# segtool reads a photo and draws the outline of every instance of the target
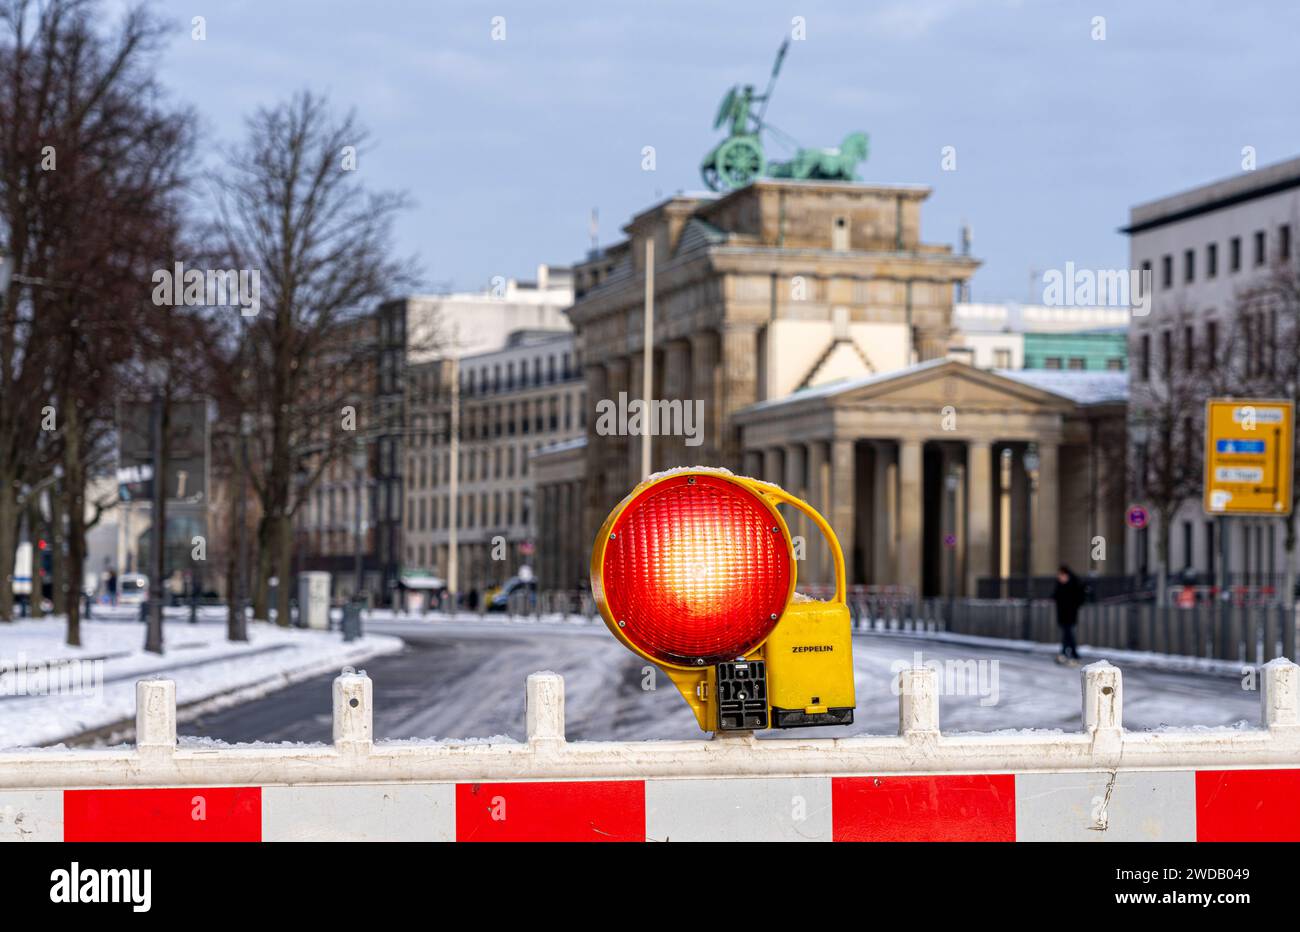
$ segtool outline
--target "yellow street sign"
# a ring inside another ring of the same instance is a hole
[[[1292,496],[1294,407],[1291,401],[1265,399],[1209,399],[1206,408],[1204,491],[1204,509],[1209,514],[1285,516],[1292,511]]]

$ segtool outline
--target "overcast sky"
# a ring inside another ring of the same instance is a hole
[[[807,39],[793,42],[766,116],[807,146],[833,145],[852,129],[870,133],[871,155],[859,171],[866,182],[929,184],[934,193],[922,210],[924,240],[955,244],[963,218],[974,227],[974,254],[985,262],[973,284],[975,300],[1026,300],[1032,269],[1125,267],[1127,242],[1117,231],[1131,205],[1240,171],[1242,146],[1255,146],[1261,166],[1299,154],[1294,43],[1300,32],[1300,4],[1239,2],[1018,2],[946,0],[754,0],[730,4],[715,0],[206,0],[158,5],[175,22],[177,36],[163,59],[164,80],[201,115],[209,152],[239,136],[244,114],[305,88],[326,92],[338,109],[355,108],[375,144],[358,166],[369,185],[408,190],[416,204],[399,225],[399,249],[420,259],[429,286],[482,287],[495,275],[531,277],[538,261],[567,264],[584,256],[591,207],[599,208],[601,244],[613,243],[632,214],[677,191],[700,190],[699,162],[720,137],[711,124],[724,90],[737,81],[762,86],[794,16],[804,17]],[[206,17],[207,41],[190,40],[192,15]],[[943,147],[956,147],[957,171],[941,170]],[[642,171],[642,148],[656,149],[657,170]],[[494,16],[505,17],[505,41],[491,39]],[[1105,17],[1105,41],[1091,38],[1097,16]],[[768,156],[788,154],[772,143]]]

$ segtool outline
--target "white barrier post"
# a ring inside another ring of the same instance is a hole
[[[1118,739],[1122,732],[1122,677],[1120,669],[1103,660],[1084,666],[1081,671],[1083,698],[1083,730],[1097,738],[1110,737]]]
[[[564,677],[552,672],[538,672],[527,676],[526,695],[526,732],[529,743],[534,746],[553,746],[565,743]]]
[[[939,736],[939,693],[937,671],[928,666],[917,666],[899,671],[899,734],[908,739],[921,739]]]
[[[372,680],[363,672],[357,673],[350,667],[345,667],[342,672],[333,682],[333,740],[335,748],[341,753],[368,754],[373,746],[373,695]]]
[[[136,681],[136,745],[138,753],[171,754],[176,749],[177,735],[176,710],[176,684],[167,678]]]
[[[1285,658],[1278,658],[1264,664],[1261,693],[1261,713],[1262,725],[1271,731],[1282,728],[1294,728],[1300,724],[1300,705],[1297,700],[1300,695],[1300,667]]]

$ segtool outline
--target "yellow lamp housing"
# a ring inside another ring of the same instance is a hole
[[[851,724],[856,703],[844,560],[835,532],[813,507],[776,485],[735,475],[724,469],[694,467],[667,471],[641,483],[611,511],[594,542],[591,564],[592,591],[607,628],[630,650],[664,670],[687,701],[703,731],[750,731],[759,729]],[[796,593],[797,563],[789,530],[776,506],[789,503],[810,518],[823,534],[833,557],[837,589],[831,601],[817,601]],[[708,626],[723,616],[732,627],[714,639]]]

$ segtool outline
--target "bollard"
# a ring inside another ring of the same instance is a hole
[[[177,738],[176,707],[176,684],[168,678],[136,681],[136,747],[138,753],[171,753],[175,750]]]
[[[909,739],[936,738],[939,734],[939,687],[937,671],[928,666],[916,666],[899,672],[899,735]]]
[[[372,680],[363,672],[357,673],[350,667],[344,667],[341,673],[333,682],[333,742],[338,753],[368,754],[373,744],[373,695]]]
[[[362,637],[362,602],[354,600],[344,605],[341,625],[344,641],[350,642]]]
[[[1103,660],[1087,665],[1081,669],[1083,700],[1083,728],[1086,733],[1122,733],[1122,678],[1120,669]]]
[[[552,672],[545,671],[531,674],[527,677],[526,692],[526,733],[531,745],[556,745],[565,743],[565,697],[563,676]]]
[[[1285,658],[1276,658],[1262,667],[1261,710],[1262,725],[1271,730],[1282,728],[1293,728],[1300,724],[1300,714],[1297,701],[1300,688],[1300,667]]]

